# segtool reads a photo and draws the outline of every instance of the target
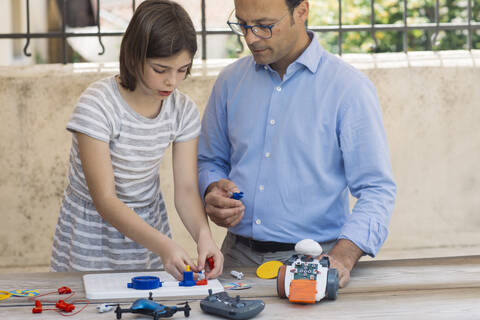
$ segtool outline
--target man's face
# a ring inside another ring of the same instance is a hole
[[[272,37],[268,39],[263,39],[258,37],[252,33],[251,29],[249,29],[245,38],[247,44],[256,62],[260,64],[270,64],[279,62],[290,57],[295,49],[296,42],[299,37],[299,32],[304,32],[298,25],[300,21],[295,21],[288,8],[285,0],[235,0],[235,13],[239,23],[250,25],[270,25],[275,23],[272,29]]]

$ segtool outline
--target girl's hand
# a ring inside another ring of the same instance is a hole
[[[209,279],[215,278],[221,275],[223,270],[223,265],[224,259],[223,255],[213,240],[209,231],[200,236],[197,244],[198,258],[198,272],[199,272],[205,269],[205,263],[208,257],[212,257],[214,262],[214,267],[211,271],[210,269],[206,270],[206,277]]]
[[[186,271],[186,266],[189,265],[191,269],[191,271],[198,272],[198,268],[193,262],[185,250],[173,241],[170,238],[168,243],[167,243],[163,252],[161,255],[162,261],[164,265],[165,270],[178,280],[183,280],[183,272]]]

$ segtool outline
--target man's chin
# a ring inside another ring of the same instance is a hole
[[[263,55],[258,55],[254,53],[253,52],[253,57],[256,63],[259,64],[267,65],[273,62],[271,60],[271,57]]]

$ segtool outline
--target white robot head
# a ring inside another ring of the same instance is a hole
[[[304,239],[296,243],[295,247],[295,251],[301,254],[308,256],[317,257],[321,255],[323,250],[320,244],[317,242],[311,239]]]

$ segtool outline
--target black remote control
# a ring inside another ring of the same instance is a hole
[[[226,292],[220,292],[212,295],[212,289],[209,289],[209,296],[200,301],[200,307],[204,312],[213,314],[227,318],[237,320],[249,319],[255,316],[263,310],[266,304],[261,300],[250,300],[240,299],[240,296],[233,298],[229,296]]]

